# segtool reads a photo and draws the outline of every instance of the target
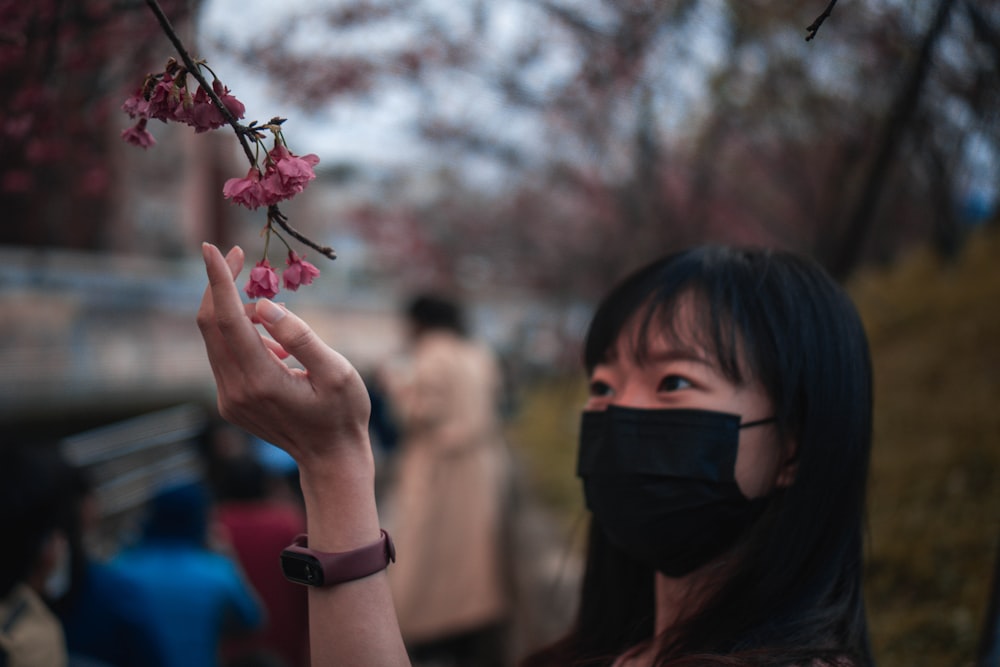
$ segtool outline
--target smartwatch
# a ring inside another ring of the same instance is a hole
[[[298,535],[293,542],[281,552],[280,561],[283,574],[289,581],[300,584],[319,587],[332,585],[362,578],[385,569],[389,563],[395,561],[395,548],[390,536],[385,530],[381,530],[380,539],[373,543],[350,551],[332,553],[316,551],[308,548],[307,535],[303,534]]]

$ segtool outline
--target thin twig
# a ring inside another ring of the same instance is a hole
[[[272,205],[268,207],[268,220],[275,222],[288,234],[303,244],[319,252],[330,259],[336,259],[336,253],[332,247],[319,245],[290,226],[287,221],[289,219],[280,211],[276,205]]]
[[[806,28],[807,32],[806,41],[811,41],[816,35],[820,27],[831,14],[833,9],[837,2],[837,0],[831,0],[823,13],[819,16]]]

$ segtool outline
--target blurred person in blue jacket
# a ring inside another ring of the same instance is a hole
[[[165,647],[164,664],[168,667],[218,667],[221,642],[225,637],[259,628],[264,622],[263,609],[252,586],[248,583],[234,558],[209,547],[211,497],[204,485],[196,482],[185,482],[162,488],[152,499],[140,541],[117,556],[111,563],[135,583],[151,602],[146,612],[157,628]]]
[[[73,497],[74,510],[68,533],[71,557],[68,587],[63,595],[55,601],[55,609],[63,625],[70,667],[89,667],[93,665],[105,665],[109,667],[164,667],[163,642],[148,610],[153,605],[142,586],[128,573],[92,555],[87,545],[88,539],[100,521],[98,502],[92,483],[86,471],[76,468],[67,488]]]

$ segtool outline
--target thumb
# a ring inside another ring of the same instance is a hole
[[[297,359],[307,369],[314,372],[320,372],[330,367],[336,355],[331,348],[324,343],[305,321],[281,306],[267,299],[261,299],[256,302],[255,315],[267,331],[284,350]]]

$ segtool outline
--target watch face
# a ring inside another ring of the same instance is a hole
[[[282,570],[286,578],[294,582],[314,586],[322,586],[324,579],[322,568],[318,560],[311,556],[292,552],[286,550],[281,555]]]

